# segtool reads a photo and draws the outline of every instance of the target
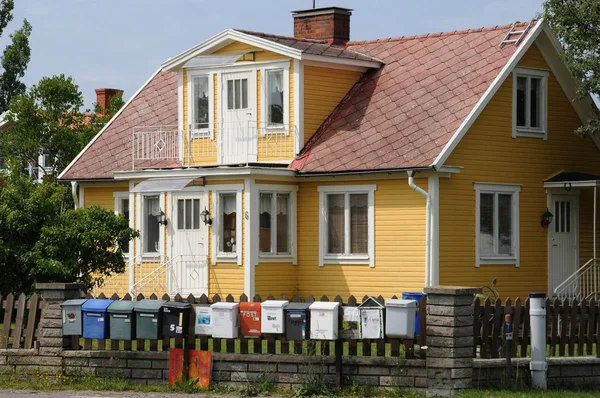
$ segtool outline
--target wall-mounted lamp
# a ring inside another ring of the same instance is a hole
[[[165,214],[162,210],[159,210],[158,214],[155,215],[157,222],[167,227],[168,221]]]
[[[544,228],[546,228],[552,223],[553,219],[553,215],[547,208],[546,211],[542,214],[541,221],[541,226]]]
[[[210,218],[210,214],[206,207],[205,208],[200,214],[201,218],[205,225],[212,225],[212,219]]]

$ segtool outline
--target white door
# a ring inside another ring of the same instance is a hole
[[[256,86],[252,72],[236,72],[223,74],[222,91],[222,118],[223,122],[219,133],[221,137],[221,156],[223,164],[230,164],[256,162],[258,142],[256,128],[251,122],[256,120],[254,107],[256,102]]]
[[[549,211],[554,215],[553,220],[549,227],[548,233],[549,245],[549,295],[552,296],[555,288],[563,282],[577,270],[579,265],[578,241],[579,217],[579,200],[578,196],[557,195],[552,195]]]
[[[208,205],[207,194],[200,192],[178,192],[171,195],[172,208],[170,224],[171,238],[171,261],[172,266],[168,274],[169,294],[174,294],[178,293],[182,295],[192,294],[197,295],[208,294],[208,228],[201,220],[200,214]]]

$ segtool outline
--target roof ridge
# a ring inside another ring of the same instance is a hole
[[[513,24],[507,24],[505,25],[500,25],[476,28],[467,29],[443,32],[430,33],[418,35],[410,35],[378,39],[368,40],[350,41],[346,43],[346,47],[350,46],[357,45],[397,41],[434,37],[447,36],[459,34],[464,34],[505,29],[511,28]],[[529,22],[523,22],[517,21],[514,25],[519,26],[525,25]]]
[[[323,40],[303,38],[297,38],[297,37],[281,35],[262,32],[248,30],[242,29],[232,29],[234,30],[243,33],[254,35],[259,35],[268,36],[274,38],[293,40],[312,43],[321,44],[331,44],[327,40]]]

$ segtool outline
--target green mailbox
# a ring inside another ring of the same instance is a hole
[[[132,301],[114,301],[108,308],[110,323],[110,339],[115,340],[130,340],[134,339],[135,334],[135,319],[133,310],[136,303]]]
[[[136,320],[136,339],[145,339],[154,340],[162,338],[161,327],[162,329],[162,314],[161,307],[167,301],[161,300],[153,300],[145,299],[135,303],[134,309]]]

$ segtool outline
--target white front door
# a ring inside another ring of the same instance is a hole
[[[578,269],[579,253],[578,254],[579,209],[579,197],[574,195],[552,195],[549,209],[553,216],[553,220],[548,228],[549,250],[549,296],[554,295],[554,289],[562,283]]]
[[[256,128],[251,122],[256,120],[255,110],[256,98],[256,84],[251,71],[223,74],[222,91],[222,116],[223,122],[219,132],[221,139],[221,156],[223,164],[231,164],[256,162],[258,142]]]
[[[171,228],[171,257],[172,267],[168,274],[169,294],[174,294],[178,293],[182,295],[192,294],[197,295],[208,294],[208,228],[201,220],[200,214],[208,205],[207,194],[202,192],[185,191],[171,194],[172,207]]]

